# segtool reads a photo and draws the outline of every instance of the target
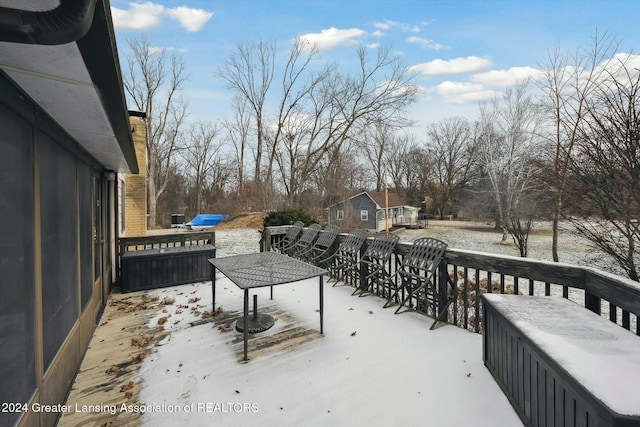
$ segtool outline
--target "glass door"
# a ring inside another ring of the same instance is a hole
[[[93,212],[92,226],[93,240],[93,254],[94,276],[94,292],[98,300],[98,307],[101,307],[104,303],[102,287],[102,250],[103,244],[102,221],[102,202],[101,181],[98,175],[94,175],[92,180],[93,184],[93,196],[92,200]]]

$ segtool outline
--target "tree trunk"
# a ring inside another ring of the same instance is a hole
[[[260,175],[261,170],[262,152],[263,146],[262,119],[258,113],[256,126],[257,128],[257,137],[256,158],[256,162],[254,170],[254,180],[257,184],[261,182],[261,173]],[[267,181],[271,178],[267,177]]]
[[[554,263],[559,261],[558,249],[559,223],[559,219],[562,206],[561,205],[561,199],[559,195],[555,205],[553,216],[552,227],[552,255]]]

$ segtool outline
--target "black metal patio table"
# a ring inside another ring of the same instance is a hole
[[[323,277],[328,271],[303,261],[275,252],[260,252],[217,258],[213,258],[208,260],[212,267],[212,277],[213,311],[215,311],[216,280],[215,276],[216,268],[237,286],[244,291],[244,311],[243,318],[244,352],[243,360],[247,361],[248,335],[249,289],[291,283],[319,276],[319,291],[320,333],[323,334],[323,307],[324,303],[323,288]]]

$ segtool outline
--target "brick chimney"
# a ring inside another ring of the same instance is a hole
[[[137,115],[130,115],[130,123],[139,170],[139,174],[125,174],[125,198],[124,205],[125,229],[123,237],[142,236],[146,235],[147,227],[147,188],[146,181],[147,164],[146,141],[147,138],[144,118]]]

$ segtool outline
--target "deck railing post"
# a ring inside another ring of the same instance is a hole
[[[361,247],[359,255],[359,260],[358,262],[359,266],[356,273],[356,269],[352,269],[351,275],[356,274],[359,276],[359,281],[357,285],[362,289],[363,287],[366,288],[365,280],[365,276],[366,276],[364,263],[360,262],[362,259],[369,243],[369,239],[367,239]]]
[[[586,308],[598,314],[601,314],[601,299],[597,296],[587,291],[585,291],[585,308]]]
[[[270,230],[267,226],[262,231],[259,244],[260,246],[260,251],[263,252],[267,252],[270,245],[271,239],[271,235]]]
[[[445,258],[442,258],[439,265],[438,272],[438,297],[437,295],[438,303],[438,312],[437,314],[438,318],[442,318],[442,312],[447,309],[448,291],[447,287],[448,285],[448,278],[447,263]]]
[[[601,298],[596,295],[590,291],[589,287],[587,282],[589,282],[592,274],[588,271],[582,271],[581,277],[582,281],[582,287],[585,291],[584,298],[585,309],[586,308],[597,314],[601,314]]]

